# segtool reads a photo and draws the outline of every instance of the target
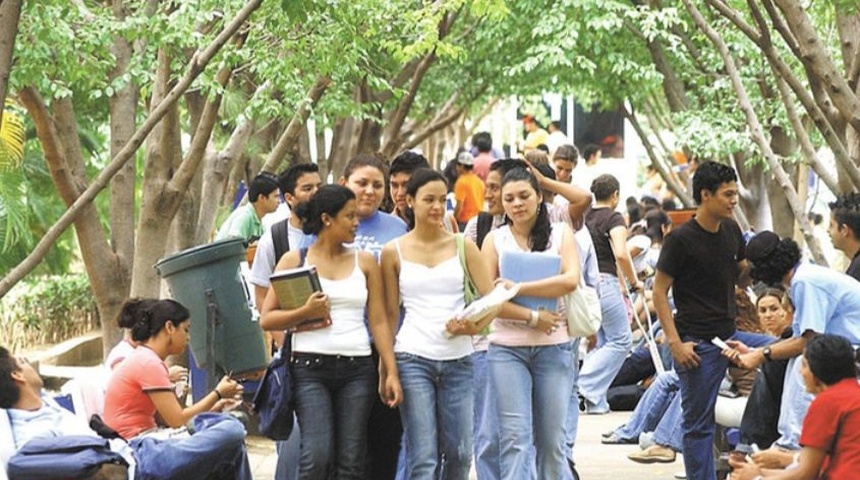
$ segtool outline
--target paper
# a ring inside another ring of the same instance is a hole
[[[517,293],[520,285],[516,284],[511,287],[506,289],[504,285],[499,284],[488,294],[473,302],[455,314],[454,318],[458,320],[465,320],[472,323],[476,323],[492,314],[494,316],[498,314],[504,304],[512,299]]]

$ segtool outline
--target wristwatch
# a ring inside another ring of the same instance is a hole
[[[763,348],[762,353],[765,359],[765,361],[769,362],[773,359],[771,358],[772,350],[770,346],[767,346]]]

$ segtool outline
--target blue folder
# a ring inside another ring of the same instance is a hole
[[[559,274],[561,267],[561,259],[558,255],[535,252],[503,252],[500,261],[500,277],[517,282],[525,282],[539,280]],[[533,310],[545,309],[551,311],[557,311],[557,299],[540,297],[519,295],[511,300],[517,304]]]

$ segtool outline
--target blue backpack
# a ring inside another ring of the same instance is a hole
[[[29,441],[9,459],[7,471],[10,480],[29,480],[76,479],[86,478],[96,473],[105,464],[129,465],[120,454],[110,450],[108,440],[98,437],[76,435],[74,436],[48,437],[35,438]]]

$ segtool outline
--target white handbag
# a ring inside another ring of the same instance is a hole
[[[585,337],[595,334],[600,327],[602,320],[601,306],[597,290],[593,287],[587,285],[581,275],[578,287],[570,293],[563,297],[566,313],[569,335],[573,338]]]

